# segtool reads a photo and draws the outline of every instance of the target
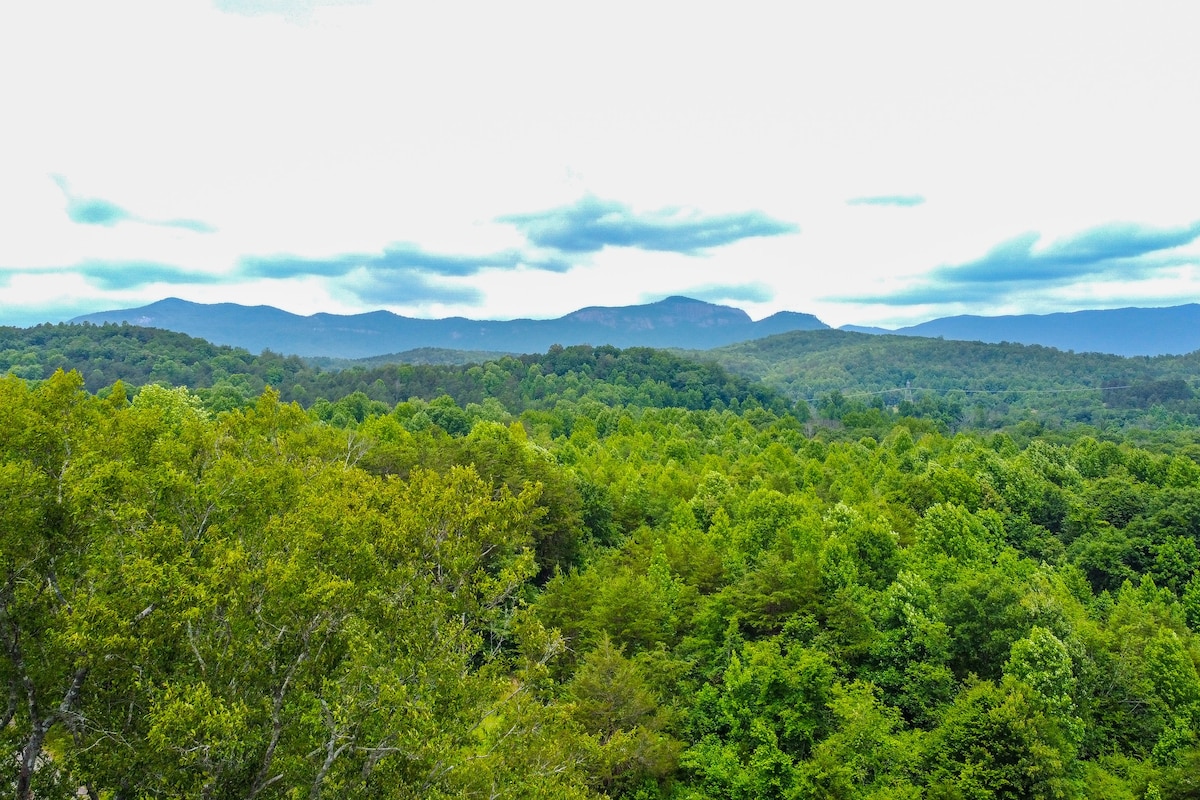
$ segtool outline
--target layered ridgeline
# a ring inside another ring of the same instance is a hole
[[[846,326],[845,330],[995,343],[1008,342],[1042,345],[1079,352],[1099,352],[1130,356],[1190,353],[1200,348],[1200,305],[1195,303],[1165,308],[1128,308],[1055,313],[1042,315],[1008,315],[991,317],[964,315],[937,319],[892,331],[876,328]]]
[[[578,344],[706,349],[791,331],[827,329],[827,325],[808,313],[780,312],[755,323],[743,310],[682,297],[671,297],[659,302],[635,306],[585,308],[557,319],[496,321],[455,318],[431,320],[407,318],[384,311],[355,315],[318,314],[300,317],[269,306],[250,307],[227,303],[207,306],[171,298],[139,308],[94,313],[76,318],[72,322],[123,323],[164,328],[256,352],[266,349],[281,353],[341,359],[366,358],[432,347],[495,353],[543,352],[554,344]],[[845,326],[845,330],[995,343],[1006,342],[1041,345],[1079,352],[1098,352],[1129,356],[1191,353],[1200,348],[1200,304],[1161,308],[1132,308],[1052,314],[989,317],[961,316],[934,320],[898,330]]]
[[[414,351],[394,358],[426,363],[383,363],[391,360],[337,361],[341,369],[320,368],[328,359],[303,360],[267,352],[257,355],[167,331],[124,325],[44,325],[26,329],[0,328],[0,370],[33,380],[47,378],[57,369],[80,371],[89,390],[98,391],[118,379],[133,387],[149,383],[192,387],[212,411],[247,406],[269,385],[287,399],[329,414],[329,403],[355,404],[346,414],[359,419],[370,402],[390,407],[413,398],[429,401],[445,395],[461,406],[491,402],[513,413],[550,406],[559,399],[592,396],[607,402],[692,408],[739,407],[748,400],[769,407],[791,407],[808,422],[822,425],[822,436],[864,430],[880,434],[902,417],[926,419],[943,431],[971,428],[995,430],[1026,423],[1039,427],[1149,428],[1185,430],[1200,423],[1200,353],[1177,357],[1127,358],[1097,354],[1072,354],[1038,346],[980,344],[893,336],[872,336],[832,330],[793,332],[706,352],[671,353],[643,348],[555,347],[540,355],[496,356],[441,350]]]
[[[354,315],[317,314],[302,317],[267,306],[248,307],[230,303],[204,305],[171,298],[140,308],[87,314],[71,321],[78,323],[126,323],[167,329],[256,352],[266,349],[281,353],[338,358],[361,358],[429,347],[514,353],[543,352],[553,345],[590,344],[594,345],[708,348],[792,330],[816,329],[829,327],[811,315],[783,311],[756,323],[742,310],[681,297],[671,297],[655,303],[622,307],[587,307],[557,319],[494,321],[460,318],[414,319],[383,311]]]
[[[146,385],[132,399],[121,384],[86,394],[78,374],[0,378],[0,687],[0,783],[16,798],[124,797],[553,798],[579,799],[883,798],[1194,798],[1200,754],[1200,464],[1182,454],[1140,450],[1113,432],[1048,439],[938,432],[910,417],[883,432],[835,442],[810,437],[797,414],[751,397],[697,409],[648,406],[657,378],[626,395],[636,363],[680,371],[688,362],[643,350],[626,371],[595,379],[601,360],[632,358],[626,351],[571,347],[548,355],[565,366],[552,382],[539,361],[525,368],[540,407],[513,414],[494,402],[461,406],[452,399],[372,405],[322,420],[270,392],[216,415],[188,390]],[[695,367],[691,392],[719,399],[729,380]]]

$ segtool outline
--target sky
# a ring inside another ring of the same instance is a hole
[[[388,310],[413,317],[549,318],[588,306],[631,305],[679,294],[745,309],[755,320],[784,309],[814,314],[827,323],[895,327],[954,314],[999,315],[1200,302],[1200,8],[1195,2],[818,2],[700,4],[679,2],[370,2],[366,0],[208,0],[39,2],[0,5],[0,324],[22,326],[177,297],[204,303],[268,304],[299,314]]]

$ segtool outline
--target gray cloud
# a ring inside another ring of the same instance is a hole
[[[1169,266],[1200,263],[1200,258],[1170,254],[1171,250],[1200,238],[1200,221],[1184,227],[1158,229],[1127,223],[1098,226],[1034,251],[1041,235],[1032,231],[999,244],[981,258],[963,264],[940,267],[930,274],[930,281],[901,291],[882,295],[843,297],[847,300],[895,305],[965,303],[992,300],[1011,294],[1061,286],[1084,280],[1134,280],[1149,277]]]
[[[364,4],[369,0],[213,0],[213,5],[218,11],[246,16],[254,16],[269,15],[278,16],[292,22],[302,22],[308,19],[316,8],[324,6],[343,6]]]
[[[62,176],[51,176],[62,192],[67,202],[67,214],[69,219],[77,224],[96,225],[111,227],[124,222],[132,222],[155,226],[182,229],[200,233],[211,233],[215,231],[214,227],[202,221],[188,218],[160,220],[141,217],[114,203],[104,199],[79,197],[70,191],[69,184]]]
[[[133,219],[132,215],[124,209],[107,201],[96,199],[83,199],[68,196],[67,214],[71,221],[81,224],[98,225],[111,227],[120,222]]]
[[[479,256],[467,256],[432,253],[411,244],[404,243],[391,246],[383,251],[383,255],[364,266],[385,270],[419,270],[445,276],[466,276],[474,274],[485,268],[512,268],[521,263],[521,254],[515,251],[509,251]]]
[[[89,259],[74,264],[42,269],[20,269],[10,272],[0,273],[0,286],[10,283],[14,274],[37,275],[68,273],[78,274],[99,288],[105,290],[122,290],[138,288],[155,283],[188,284],[213,284],[222,282],[225,278],[208,273],[192,271],[168,264],[148,261],[128,261]]]
[[[1036,253],[1033,248],[1040,238],[1038,233],[1027,233],[1000,244],[981,259],[959,265],[940,268],[934,274],[935,278],[965,283],[1007,283],[1020,280],[1054,280],[1063,281],[1085,276],[1119,271],[1126,275],[1136,275],[1147,266],[1136,262],[1139,257],[1187,244],[1200,237],[1200,222],[1182,228],[1154,229],[1132,224],[1115,224],[1094,228],[1067,239],[1058,241]]]
[[[112,261],[88,260],[69,268],[106,290],[121,290],[137,288],[154,283],[212,284],[220,282],[223,278],[210,274],[190,271],[170,265],[153,262],[137,261]]]
[[[363,303],[382,305],[406,305],[429,302],[477,304],[483,300],[482,292],[472,287],[444,285],[429,279],[440,277],[467,277],[489,268],[512,269],[522,266],[541,270],[561,272],[570,269],[572,265],[564,260],[555,258],[529,258],[514,250],[476,256],[432,253],[410,243],[399,243],[377,253],[343,254],[325,258],[306,258],[287,255],[247,257],[240,261],[241,274],[247,277],[282,279],[303,276],[342,278],[360,269],[366,274],[340,284],[342,289],[354,293]]]
[[[707,216],[682,214],[676,210],[664,210],[638,214],[624,204],[588,196],[573,205],[534,213],[503,216],[498,220],[516,226],[533,245],[569,253],[593,253],[609,246],[638,248],[644,250],[699,254],[710,248],[730,244],[747,238],[779,235],[797,232],[797,226],[770,218],[759,212]]]
[[[926,201],[922,195],[878,195],[851,198],[845,202],[849,205],[860,206],[888,206],[911,207],[921,205]]]
[[[488,268],[512,269],[522,265],[536,269],[559,272],[568,271],[572,265],[561,258],[528,258],[514,250],[482,255],[456,255],[433,253],[407,243],[400,243],[387,248],[380,253],[366,254],[344,254],[323,258],[308,258],[286,255],[245,257],[240,261],[242,272],[249,277],[284,278],[314,275],[328,277],[343,276],[357,269],[365,269],[373,276],[383,278],[394,273],[412,274],[423,272],[441,276],[464,277]]]
[[[149,220],[142,218],[138,220],[143,223],[162,227],[166,227],[187,230],[198,233],[214,233],[217,229],[213,226],[200,220],[182,218],[163,220]]]
[[[250,256],[240,259],[240,270],[247,277],[282,279],[303,276],[341,277],[376,257],[346,255],[322,259],[311,259],[286,255]]]
[[[386,276],[373,277],[367,284],[361,286],[347,287],[365,303],[375,305],[407,305],[429,302],[476,305],[483,301],[483,294],[473,287],[445,286],[429,282],[426,277],[415,271],[407,270],[395,272]]]
[[[575,263],[564,258],[555,256],[554,257],[532,256],[527,254],[522,260],[523,264],[528,267],[544,271],[561,273],[569,271],[575,267]]]

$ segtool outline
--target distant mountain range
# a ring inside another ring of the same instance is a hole
[[[522,353],[546,352],[553,344],[609,344],[619,347],[642,346],[704,350],[792,331],[830,328],[810,313],[780,312],[755,323],[743,310],[682,297],[670,297],[658,302],[635,306],[585,308],[556,319],[490,321],[461,318],[415,319],[383,311],[354,315],[317,314],[303,317],[268,306],[246,306],[229,303],[207,305],[171,298],[138,308],[93,313],[71,319],[71,323],[127,323],[176,331],[257,353],[263,350],[314,357],[364,358],[423,348]],[[1182,354],[1200,350],[1200,304],[1160,308],[1130,308],[1041,315],[947,317],[893,331],[859,326],[844,326],[841,330],[973,341],[1036,344],[1079,352],[1097,352],[1128,356]]]
[[[830,327],[812,315],[782,311],[755,323],[743,310],[682,297],[671,297],[647,305],[584,308],[554,320],[477,321],[459,317],[433,320],[410,318],[383,311],[354,315],[317,314],[303,317],[268,306],[245,306],[229,303],[206,305],[170,298],[139,308],[94,313],[71,319],[71,323],[127,323],[185,333],[214,343],[242,347],[255,354],[267,348],[278,353],[317,357],[362,358],[428,347],[520,353],[546,352],[553,344],[569,345],[578,344],[706,349],[790,331],[824,329]]]
[[[842,330],[870,333],[891,334],[991,343],[1005,342],[1043,345],[1066,351],[1105,353],[1126,356],[1181,355],[1200,349],[1200,304],[1158,308],[1128,308],[1031,315],[1018,315],[989,317],[965,315],[942,318],[895,330],[844,325]]]

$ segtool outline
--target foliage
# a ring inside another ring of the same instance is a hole
[[[78,372],[0,378],[0,689],[6,701],[0,727],[0,781],[16,797],[498,797],[761,798],[1194,797],[1200,735],[1200,474],[1186,429],[1156,437],[1112,429],[955,431],[968,408],[910,400],[919,418],[833,396],[807,415],[760,386],[667,353],[560,347],[545,354],[471,366],[382,368],[388,377],[303,408],[287,392],[331,379],[285,359],[279,392],[251,382],[256,359],[215,350],[205,363],[226,382],[190,390],[155,381],[94,387]],[[91,329],[117,351],[134,329]],[[1172,383],[1150,402],[1187,402]]]

